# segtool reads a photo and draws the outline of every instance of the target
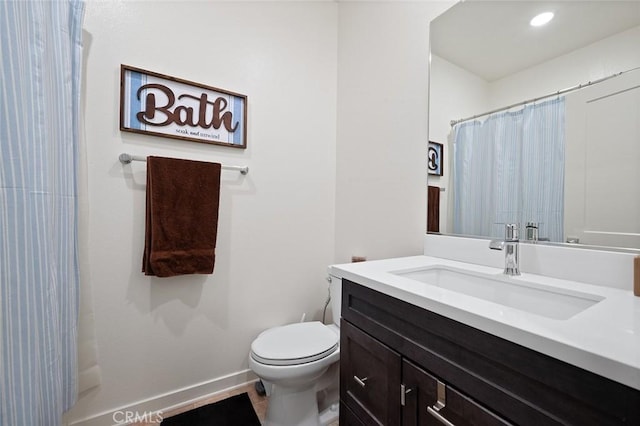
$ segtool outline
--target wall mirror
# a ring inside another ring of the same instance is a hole
[[[555,243],[640,249],[640,50],[640,1],[480,1],[468,0],[455,5],[430,23],[430,44],[429,141],[444,144],[442,176],[429,174],[429,215],[437,215],[438,221],[430,230],[446,234],[488,237],[503,237],[504,222],[520,223],[522,241],[535,230],[539,240]],[[538,28],[530,25],[531,18],[544,12],[553,12],[553,20]],[[483,224],[472,223],[482,217]]]

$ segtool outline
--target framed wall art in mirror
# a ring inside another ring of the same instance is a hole
[[[429,141],[428,148],[428,174],[432,175],[443,176],[443,157],[444,153],[443,144],[435,142]]]

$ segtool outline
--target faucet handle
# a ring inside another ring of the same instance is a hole
[[[500,240],[491,240],[489,244],[489,248],[493,250],[503,250],[505,242]]]
[[[512,223],[508,224],[505,224],[505,241],[511,242],[518,241],[519,241],[519,233],[518,224]]]
[[[528,242],[529,241],[537,242],[539,238],[539,224],[536,222],[527,222],[526,227],[525,238]]]

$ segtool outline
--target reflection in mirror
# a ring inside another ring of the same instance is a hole
[[[429,140],[444,144],[443,176],[428,175],[428,186],[440,188],[439,206],[429,206],[429,213],[439,215],[439,232],[495,238],[504,236],[504,223],[520,223],[522,239],[529,237],[558,243],[567,242],[610,247],[640,248],[640,146],[640,1],[561,1],[557,2],[521,1],[466,1],[455,5],[431,23],[431,44],[429,118]],[[528,22],[541,12],[554,12],[554,18],[546,25],[533,27]]]

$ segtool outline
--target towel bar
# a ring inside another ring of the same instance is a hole
[[[137,161],[146,162],[147,158],[143,156],[131,155],[127,153],[121,153],[119,156],[119,161],[123,164],[128,164],[133,161]],[[222,169],[227,170],[233,170],[238,171],[245,176],[249,171],[249,167],[247,166],[221,165]]]

